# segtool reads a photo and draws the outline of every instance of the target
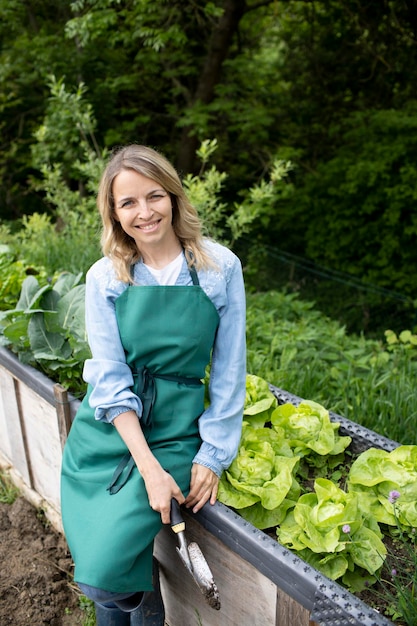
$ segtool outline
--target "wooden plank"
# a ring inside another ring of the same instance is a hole
[[[0,451],[9,459],[11,463],[21,475],[29,487],[31,486],[30,468],[27,459],[27,452],[25,448],[24,437],[24,433],[22,428],[19,404],[17,396],[17,380],[4,368],[0,366]]]
[[[313,626],[313,622],[310,621],[310,611],[303,607],[287,594],[277,587],[277,603],[276,626]]]
[[[67,439],[71,426],[71,412],[67,389],[59,384],[54,384],[54,393],[56,404],[57,423],[60,437],[61,447],[63,449]]]
[[[13,391],[14,396],[14,382],[12,377],[2,368],[0,368],[0,451],[11,461],[13,461],[13,457],[8,429],[8,419],[14,423],[15,419],[14,413],[16,408],[15,400],[12,404],[10,409],[10,386]]]
[[[233,552],[218,539],[187,515],[186,520],[188,542],[197,541],[209,565],[220,593],[221,607],[219,611],[213,609],[206,602],[203,595],[185,568],[176,552],[177,539],[169,527],[164,527],[157,537],[155,544],[155,556],[161,564],[161,586],[165,604],[167,625],[173,626],[225,626],[275,626],[277,593],[275,585],[255,568]]]
[[[60,470],[62,458],[62,452],[55,407],[41,397],[22,382],[18,380],[18,395],[24,432],[27,442],[27,456],[33,481],[32,488],[45,500],[58,511],[60,510]]]

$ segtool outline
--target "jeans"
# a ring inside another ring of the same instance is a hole
[[[108,608],[116,608],[117,606],[116,602],[120,600],[124,600],[131,597],[137,594],[131,593],[121,593],[108,591],[85,584],[79,582],[78,585],[83,594],[93,601],[102,605]]]

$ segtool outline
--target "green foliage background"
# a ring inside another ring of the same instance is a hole
[[[14,312],[24,278],[34,276],[46,298],[62,271],[81,277],[99,255],[99,224],[94,201],[99,175],[112,147],[136,140],[157,147],[175,162],[210,234],[233,247],[243,260],[248,294],[249,370],[298,395],[323,403],[327,407],[403,443],[415,442],[415,342],[402,331],[416,327],[414,272],[417,260],[416,161],[416,12],[413,2],[341,0],[328,2],[219,0],[212,2],[81,0],[66,2],[0,0],[0,10],[5,19],[0,22],[0,217],[0,290],[3,327],[46,314],[45,301]],[[41,367],[77,387],[73,352],[60,362],[43,354]],[[28,334],[22,334],[26,360],[37,362]],[[46,331],[57,332],[56,326],[46,317]]]
[[[417,15],[415,0],[338,0],[312,2],[300,0],[252,0],[174,1],[76,0],[72,2],[0,0],[0,133],[0,218],[13,224],[35,212],[48,215],[64,229],[68,201],[88,196],[87,183],[101,153],[119,144],[137,141],[155,146],[173,160],[183,176],[197,174],[201,165],[194,154],[203,140],[216,137],[218,148],[212,160],[218,171],[227,173],[217,201],[224,203],[224,215],[231,216],[237,198],[262,181],[277,160],[293,162],[291,172],[251,225],[249,239],[239,239],[239,252],[248,267],[248,280],[261,271],[263,281],[253,281],[254,288],[288,287],[316,300],[323,310],[356,331],[379,334],[388,316],[397,331],[415,324],[415,293],[412,271],[417,262],[415,184]],[[66,181],[68,192],[55,199],[53,178]],[[353,279],[362,283],[360,294],[345,284]],[[282,255],[294,255],[290,268],[281,264]],[[73,102],[83,103],[74,117]],[[340,271],[345,276],[334,289]],[[85,160],[86,143],[91,152]],[[267,252],[257,259],[259,250]]]

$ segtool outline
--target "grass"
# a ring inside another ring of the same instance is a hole
[[[95,626],[96,624],[95,612],[94,605],[93,601],[92,601],[85,596],[81,594],[79,601],[80,607],[85,614],[85,617],[83,618],[83,622],[82,626]]]
[[[15,486],[10,479],[4,472],[0,472],[0,503],[12,504],[17,498],[20,494],[19,490]]]
[[[267,380],[277,386],[303,398],[314,400],[327,408],[384,436],[404,444],[417,444],[417,396],[413,385],[417,375],[417,336],[406,332],[398,336],[388,332],[378,340],[347,334],[344,327],[315,310],[312,303],[300,301],[296,295],[279,292],[248,294],[247,330],[248,346],[248,371]]]

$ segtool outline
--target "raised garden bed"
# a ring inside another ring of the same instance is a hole
[[[391,622],[337,584],[331,581],[263,532],[255,528],[226,506],[218,503],[214,507],[208,506],[196,515],[185,515],[189,539],[197,541],[209,562],[221,595],[222,607],[219,612],[209,607],[185,570],[175,550],[176,540],[169,528],[164,528],[156,539],[155,552],[161,563],[162,586],[169,626],[189,624],[244,626],[311,626],[315,624],[334,626],[388,626]],[[79,402],[35,369],[22,365],[14,355],[4,348],[0,348],[0,463],[22,489],[25,496],[37,506],[41,506],[56,528],[61,531],[59,493],[59,479],[62,447]],[[332,413],[331,418],[341,423],[340,433],[352,436],[355,453],[371,447],[393,450],[398,444]],[[297,405],[302,399],[271,385],[272,391],[280,403],[289,402]]]

